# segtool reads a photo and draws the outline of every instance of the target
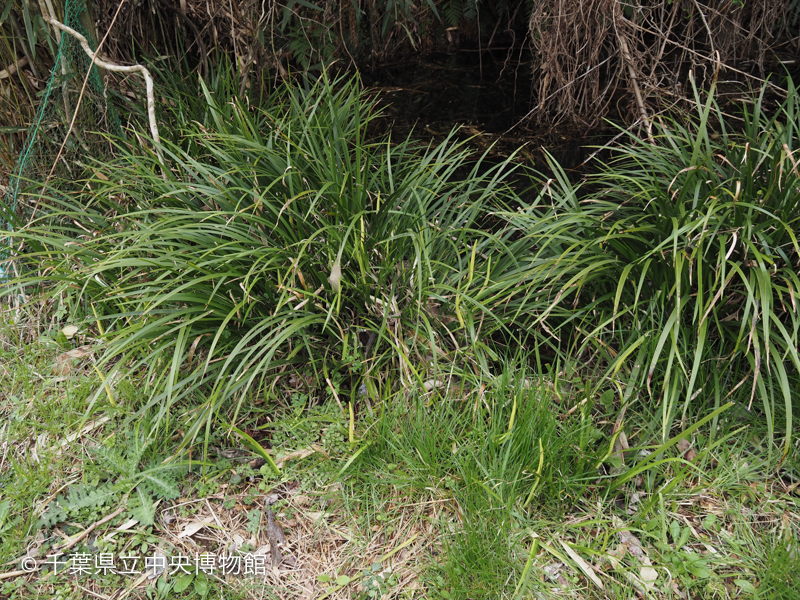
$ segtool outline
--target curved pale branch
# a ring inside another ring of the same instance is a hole
[[[77,39],[80,43],[86,53],[92,60],[95,64],[108,71],[125,73],[136,72],[141,73],[145,80],[146,85],[147,105],[148,115],[151,134],[156,145],[156,150],[160,158],[161,156],[159,148],[160,140],[155,114],[154,91],[154,84],[152,76],[144,66],[138,64],[129,66],[117,65],[106,61],[100,58],[92,51],[87,39],[83,35],[71,28],[48,16],[44,16],[45,20],[55,27]]]

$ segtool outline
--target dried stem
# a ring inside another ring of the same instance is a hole
[[[626,36],[617,24],[627,21],[624,17],[618,4],[615,4],[615,30],[620,52],[628,69],[630,81],[634,92],[636,104],[639,110],[641,118],[646,127],[650,139],[652,136],[652,124],[649,118],[639,84],[638,76],[634,62],[628,45]]]
[[[147,105],[150,129],[156,148],[159,159],[163,165],[163,160],[160,150],[160,138],[155,116],[154,87],[153,79],[148,70],[143,66],[138,64],[129,66],[117,65],[106,61],[97,57],[97,53],[92,51],[87,40],[83,35],[71,28],[50,17],[46,19],[49,23],[62,31],[76,38],[80,43],[85,52],[91,59],[93,63],[108,71],[124,73],[139,72],[144,77],[146,85]]]

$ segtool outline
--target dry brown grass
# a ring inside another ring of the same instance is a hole
[[[541,120],[572,120],[594,126],[616,102],[616,112],[631,121],[648,119],[654,112],[691,94],[685,76],[692,70],[701,87],[721,71],[734,78],[759,82],[764,78],[768,58],[774,63],[774,52],[783,45],[791,44],[787,17],[790,13],[790,2],[786,0],[768,3],[746,2],[741,7],[735,2],[717,0],[701,3],[696,0],[643,4],[632,10],[613,0],[587,0],[576,4],[557,0],[545,0],[536,4],[530,18],[530,43],[538,55],[534,62],[534,76],[538,81],[537,117]]]
[[[432,50],[473,49],[510,44],[509,61],[521,47],[532,49],[534,121],[551,123],[565,120],[592,127],[611,113],[631,121],[647,120],[666,106],[691,96],[687,76],[690,69],[702,87],[717,72],[750,85],[777,69],[779,57],[796,55],[799,43],[791,0],[740,3],[727,0],[689,0],[643,3],[633,9],[615,0],[537,1],[527,16],[522,2],[499,3],[461,20],[455,28],[435,15],[447,15],[453,0],[437,0],[436,14],[427,0],[414,0],[403,10],[383,0],[319,1],[315,11],[308,4],[252,0],[152,0],[140,3],[125,0],[104,50],[113,61],[124,63],[141,60],[141,53],[189,57],[187,65],[207,76],[224,56],[240,80],[239,94],[294,71],[323,63],[342,68],[374,66]],[[9,20],[1,26],[5,43],[0,49],[5,76],[0,75],[0,91],[14,111],[0,109],[2,124],[27,123],[32,116],[18,109],[34,102],[35,94],[45,83],[53,60],[40,32],[37,58],[28,60],[30,49]],[[105,34],[120,2],[100,0],[92,4],[98,33]],[[13,164],[11,145],[6,151],[0,160]],[[9,13],[19,21],[18,10]]]

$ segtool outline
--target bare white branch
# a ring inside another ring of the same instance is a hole
[[[144,77],[146,85],[147,103],[147,107],[151,134],[156,145],[156,151],[161,159],[161,154],[159,149],[160,139],[155,116],[154,87],[154,83],[152,77],[147,69],[143,66],[138,64],[129,66],[117,65],[106,61],[98,57],[91,49],[87,40],[82,34],[52,18],[46,16],[45,20],[55,27],[77,39],[80,43],[86,53],[92,60],[95,64],[108,71],[125,73],[138,72]]]

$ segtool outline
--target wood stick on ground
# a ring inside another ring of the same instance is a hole
[[[90,534],[93,530],[116,517],[120,514],[127,508],[123,502],[122,505],[116,510],[93,524],[86,529],[75,535],[69,538],[62,544],[53,547],[53,550],[63,551],[73,547],[80,541]]]

